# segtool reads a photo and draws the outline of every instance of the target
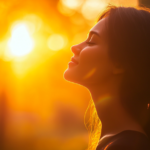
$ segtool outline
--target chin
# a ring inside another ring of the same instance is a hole
[[[80,78],[80,75],[77,73],[76,72],[74,69],[70,68],[69,68],[65,70],[64,75],[64,79],[71,82],[79,84],[83,83],[82,82]]]
[[[80,75],[81,74],[78,74],[74,71],[73,70],[68,68],[68,69],[65,70],[64,75],[64,79],[71,82],[78,84],[82,86],[85,86],[86,87],[87,82],[86,84],[85,80],[82,79]]]
[[[74,80],[75,76],[74,74],[73,76],[73,72],[69,69],[66,69],[64,73],[64,79],[71,82],[75,82],[75,78]]]

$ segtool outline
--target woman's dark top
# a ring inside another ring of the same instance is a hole
[[[113,136],[109,137],[108,138],[101,141],[98,146],[96,150],[150,150],[150,139],[148,139],[148,137],[142,133],[137,131],[129,130],[125,130]]]

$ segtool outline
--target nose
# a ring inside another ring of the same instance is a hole
[[[80,55],[79,54],[81,50],[79,47],[79,45],[75,45],[71,47],[71,51],[76,55]]]

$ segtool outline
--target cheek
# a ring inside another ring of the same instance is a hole
[[[66,70],[64,75],[65,79],[70,81],[84,85],[91,83],[101,83],[108,79],[112,74],[112,64],[109,60],[106,49],[96,46],[92,46],[94,47],[87,47],[82,50],[79,56],[79,63],[78,65],[71,68],[69,68]]]
[[[95,47],[97,46],[93,47],[91,48],[93,49],[87,48],[82,51],[80,55],[80,59],[79,72],[83,74],[82,75],[83,79],[88,80],[92,82],[96,82],[98,81],[105,80],[105,78],[107,78],[112,75],[112,64],[109,59],[108,56],[106,49],[99,47]]]
[[[97,46],[93,47],[95,46],[91,47],[88,47],[82,50],[80,54],[79,61],[80,68],[81,66],[83,70],[83,67],[88,69],[89,68],[93,67],[97,67],[100,62],[101,64],[102,59],[103,58],[101,58],[103,54],[99,51],[98,47]]]

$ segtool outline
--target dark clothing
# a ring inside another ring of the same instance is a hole
[[[124,131],[123,131],[111,137],[108,137],[108,139],[105,139],[100,142],[96,150],[150,150],[150,140],[147,136],[140,132],[131,130],[126,130]]]

